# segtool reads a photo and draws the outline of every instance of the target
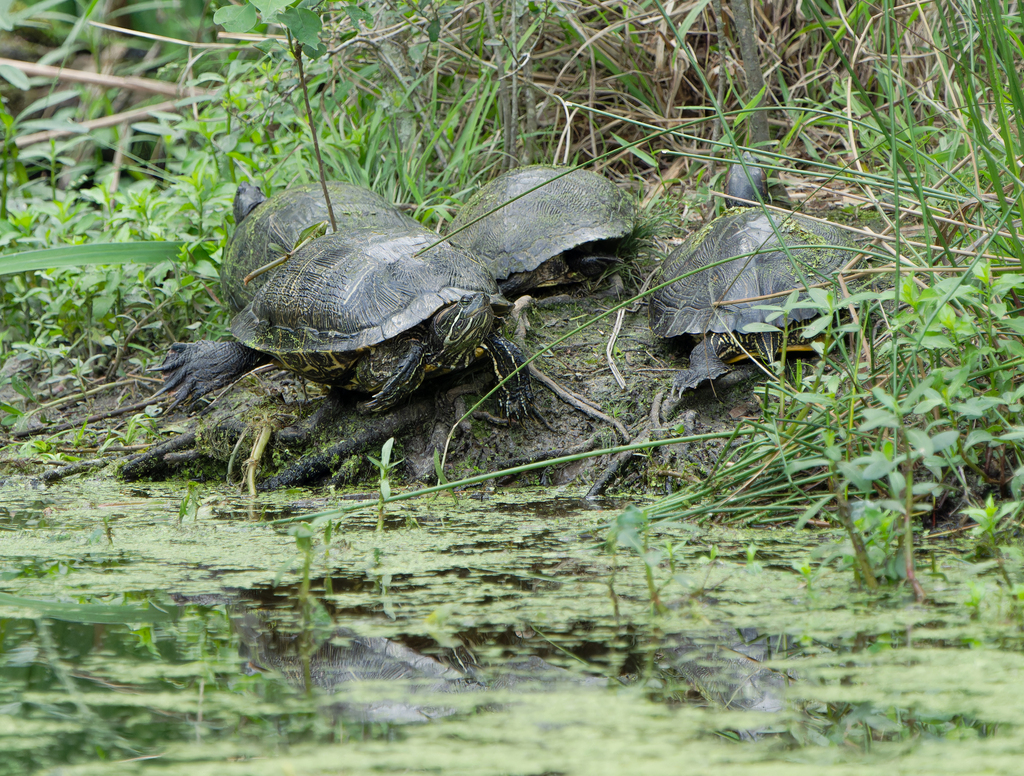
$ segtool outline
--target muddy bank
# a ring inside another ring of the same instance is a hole
[[[382,443],[394,436],[394,482],[435,482],[435,451],[442,457],[447,444],[446,477],[451,480],[562,456],[621,445],[645,436],[702,433],[730,428],[740,416],[758,411],[753,386],[760,382],[759,371],[750,365],[686,395],[673,410],[667,396],[673,372],[685,364],[685,349],[656,339],[648,329],[646,307],[637,304],[626,310],[612,352],[626,388],[617,383],[606,353],[615,322],[615,313],[578,332],[579,326],[616,306],[616,299],[596,297],[581,286],[537,299],[518,320],[505,321],[505,334],[518,339],[527,355],[540,354],[533,365],[556,384],[554,390],[539,379],[533,380],[539,418],[520,424],[503,424],[491,399],[478,403],[495,384],[489,367],[482,363],[477,368],[427,381],[407,403],[381,415],[363,415],[354,408],[363,395],[346,393],[334,417],[307,440],[297,439],[294,430],[322,404],[322,389],[285,371],[271,370],[245,378],[208,408],[149,419],[143,407],[147,385],[87,401],[47,414],[51,436],[57,422],[70,426],[63,438],[101,436],[103,428],[125,423],[124,419],[99,417],[116,402],[135,408],[125,417],[179,434],[141,451],[130,445],[109,445],[87,465],[65,470],[72,474],[112,463],[129,479],[174,478],[223,481],[229,471],[238,482],[260,436],[269,437],[255,476],[262,488],[301,484],[350,484],[378,479],[379,473],[366,454],[379,458]],[[614,490],[665,492],[666,483],[700,476],[719,456],[720,444],[709,442],[622,456],[621,465],[605,485]],[[603,455],[520,475],[515,481],[525,484],[590,484],[599,479],[613,458]],[[9,471],[41,473],[39,465],[27,465],[16,455],[6,455],[1,465]],[[662,400],[672,416],[653,422],[651,407]],[[10,440],[31,444],[29,435]],[[92,415],[84,435],[78,432]]]

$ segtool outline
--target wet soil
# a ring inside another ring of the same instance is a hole
[[[122,467],[127,479],[176,478],[223,481],[229,470],[237,482],[262,428],[271,429],[269,445],[260,458],[257,478],[263,488],[332,482],[339,485],[376,480],[380,474],[366,454],[379,458],[382,443],[394,436],[394,482],[436,482],[435,454],[445,458],[448,481],[564,456],[604,449],[643,439],[730,429],[738,418],[758,412],[756,386],[764,380],[762,370],[749,364],[672,402],[668,397],[673,372],[685,365],[685,347],[656,339],[648,328],[645,305],[627,307],[612,351],[626,388],[618,385],[606,354],[619,302],[576,286],[537,298],[517,320],[505,320],[505,333],[517,339],[528,356],[538,354],[533,366],[577,399],[565,400],[535,378],[534,390],[539,418],[511,425],[496,417],[493,401],[483,398],[495,384],[488,365],[427,381],[406,404],[380,415],[364,415],[355,408],[362,395],[345,394],[332,417],[305,440],[294,433],[323,403],[323,389],[278,369],[246,377],[209,407],[175,411],[166,417],[150,417],[159,405],[144,409],[147,385],[124,387],[47,413],[49,445],[54,446],[53,428],[63,422],[68,428],[62,439],[96,444],[107,430],[135,421],[172,434],[139,452],[117,444],[93,457],[85,449],[80,456]],[[665,447],[655,454],[623,453],[608,476],[614,455],[598,455],[521,474],[519,484],[588,485],[607,475],[602,488],[631,492],[661,491],[684,470],[696,478],[719,457],[720,442]],[[116,418],[95,417],[121,403],[135,410]],[[8,456],[0,464],[7,471],[26,471],[23,460]],[[30,416],[15,433],[41,426],[41,415]],[[651,407],[659,407],[673,414],[653,419]],[[607,312],[607,316],[578,331],[583,324]],[[79,466],[57,474],[75,473],[90,467]]]

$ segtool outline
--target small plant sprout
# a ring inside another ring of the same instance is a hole
[[[984,507],[965,508],[964,512],[976,521],[977,525],[971,529],[971,533],[979,542],[979,551],[983,546],[990,553],[995,553],[998,546],[999,534],[1006,532],[1011,526],[1020,524],[1020,516],[1024,503],[1017,501],[1013,501],[997,504],[991,492],[987,497]]]
[[[391,456],[395,440],[392,436],[383,444],[380,459],[367,455],[368,459],[376,466],[379,472],[378,530],[382,530],[385,513],[385,503],[391,496],[390,476],[392,471],[402,460],[391,462]]]

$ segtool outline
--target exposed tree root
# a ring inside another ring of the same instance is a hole
[[[627,451],[616,454],[602,472],[588,491],[585,498],[591,499],[600,497],[610,484],[618,475],[623,466],[635,455],[635,451]],[[648,418],[640,432],[627,443],[632,444],[641,444],[650,440],[652,436],[662,427],[661,414],[663,405],[664,391],[656,393]],[[677,403],[673,401],[672,405],[673,410]]]
[[[426,398],[391,411],[385,415],[368,417],[361,431],[350,438],[336,444],[324,451],[306,456],[278,475],[257,484],[257,491],[268,491],[283,487],[295,487],[324,478],[347,458],[379,445],[409,426],[427,419],[433,412],[434,403]]]
[[[537,451],[528,455],[496,461],[493,462],[493,468],[497,470],[508,469],[531,464],[549,459],[586,453],[597,448],[600,442],[600,434],[595,434],[580,445],[567,449],[557,449]]]
[[[163,472],[170,468],[170,462],[164,459],[167,455],[195,445],[197,435],[194,430],[178,436],[141,454],[130,457],[121,470],[121,477],[128,481],[132,481]]]
[[[534,364],[530,364],[529,368],[532,376],[544,385],[562,400],[582,413],[595,419],[613,426],[620,435],[623,441],[628,441],[630,437],[629,433],[622,423],[602,412],[591,403],[583,397],[565,388],[539,370]]]
[[[43,481],[50,484],[60,481],[67,477],[86,471],[98,470],[104,468],[118,459],[115,457],[105,457],[78,461],[43,473],[42,476]]]

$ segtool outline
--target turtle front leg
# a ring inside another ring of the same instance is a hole
[[[176,343],[171,346],[162,364],[150,370],[163,372],[165,384],[153,397],[173,390],[175,398],[172,408],[183,402],[190,404],[205,395],[230,383],[247,372],[272,360],[268,355],[236,342],[217,342],[203,340],[193,343]]]
[[[701,340],[689,354],[689,368],[678,372],[673,379],[671,398],[677,398],[686,390],[694,388],[705,380],[712,380],[730,371],[730,367],[725,364],[720,358],[716,348],[717,342],[716,338],[709,336]]]
[[[373,394],[372,399],[358,404],[357,409],[364,413],[384,411],[392,407],[419,387],[425,377],[425,345],[421,338],[414,336],[403,336],[379,345],[373,353],[362,358],[356,369],[355,382],[358,387]]]
[[[512,342],[492,332],[485,339],[483,344],[491,357],[494,370],[500,385],[497,395],[497,400],[502,410],[510,420],[523,421],[529,416],[536,415],[532,382],[528,369],[525,365],[526,360],[520,349]],[[520,367],[519,372],[514,371]]]

